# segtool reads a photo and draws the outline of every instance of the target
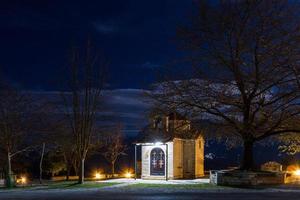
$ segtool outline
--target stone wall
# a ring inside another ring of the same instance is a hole
[[[282,170],[282,165],[279,163],[274,161],[270,161],[268,162],[267,162],[261,165],[261,169],[262,171],[277,172],[281,172]]]
[[[300,180],[300,176],[294,174],[289,172],[287,172],[286,175],[285,179],[285,183],[295,183],[299,184]]]
[[[285,183],[285,173],[265,172],[258,172],[240,171],[236,170],[230,171],[222,170],[224,171],[211,171],[210,174],[210,183],[218,185],[231,186],[245,186],[266,185],[272,185],[281,184]]]

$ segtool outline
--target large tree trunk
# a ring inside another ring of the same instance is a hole
[[[78,182],[79,184],[83,184],[84,182],[84,171],[85,159],[83,158],[81,159],[80,168],[79,181]]]
[[[114,177],[115,171],[115,162],[112,162],[112,170],[111,168],[112,173],[112,177]]]
[[[70,175],[71,168],[69,162],[66,167],[67,168],[66,171],[67,169],[66,176],[66,181],[69,181],[70,177],[69,179]]]
[[[250,170],[254,168],[253,152],[253,148],[254,142],[252,141],[244,141],[244,148],[243,159],[241,169],[244,170]]]
[[[6,179],[5,184],[7,188],[10,188],[15,186],[15,183],[14,178],[12,173],[11,160],[12,157],[10,152],[8,150],[7,157],[7,175]]]
[[[39,165],[39,171],[40,169],[39,174],[39,181],[41,185],[42,183],[42,178],[43,168],[42,167],[44,155],[45,149],[45,143],[43,143],[41,157]]]
[[[9,152],[8,151],[7,158],[8,161],[7,165],[8,163],[8,168],[7,173],[8,171],[8,176],[11,176],[12,175],[11,162],[11,157]]]

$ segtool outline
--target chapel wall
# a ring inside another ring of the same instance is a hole
[[[203,136],[200,135],[195,142],[195,176],[196,178],[205,176],[204,175],[204,154],[205,142]]]
[[[183,140],[183,176],[185,178],[194,178],[195,176],[195,140]]]
[[[173,167],[174,173],[174,178],[183,178],[183,144],[182,140],[178,139],[175,138],[173,141],[173,145],[174,145],[173,149],[174,149],[173,157],[174,169]]]

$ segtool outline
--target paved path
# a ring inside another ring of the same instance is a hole
[[[0,193],[0,200],[104,200],[172,200],[220,200],[218,199],[228,200],[286,200],[290,199],[295,200],[300,200],[300,188],[298,184],[293,186],[287,185],[282,187],[263,189],[244,189],[228,188],[224,189],[222,188],[200,189],[181,189],[174,187],[145,188],[125,187],[129,185],[138,183],[163,184],[196,184],[200,182],[208,182],[205,179],[172,181],[149,181],[139,180],[135,181],[132,179],[116,179],[114,180],[108,180],[104,182],[117,182],[121,184],[100,188],[92,188],[86,189],[82,188],[74,189],[53,189],[49,190],[41,188],[38,190],[2,190]]]
[[[169,181],[163,180],[153,180],[133,179],[127,179],[121,178],[123,179],[114,179],[102,180],[98,182],[104,183],[102,182],[115,183],[121,183],[125,185],[126,184],[130,185],[133,184],[141,184],[139,183],[146,184],[179,184],[181,185],[194,184],[209,183],[209,179],[201,179],[183,180],[184,179],[178,180],[167,180]]]
[[[163,180],[153,180],[131,179],[127,179],[121,178],[123,179],[113,179],[97,181],[103,183],[105,182],[110,183],[121,183],[115,185],[104,187],[104,189],[118,188],[122,188],[130,185],[139,184],[162,184],[183,185],[198,184],[205,183],[209,183],[209,179],[203,179],[185,180],[167,180],[169,181]]]
[[[139,189],[127,191],[119,191],[118,189],[108,190],[109,191],[99,189],[97,190],[58,190],[38,191],[8,192],[4,193],[0,193],[0,199],[3,200],[104,200],[150,200],[217,200],[221,199],[226,200],[283,200],[281,199],[288,200],[286,199],[300,200],[300,192],[291,191],[287,192],[271,191],[253,191],[249,190],[215,191],[211,190],[195,191],[176,191],[178,192],[170,191],[172,192],[158,190],[154,190],[150,191],[143,189]]]

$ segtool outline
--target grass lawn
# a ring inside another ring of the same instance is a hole
[[[120,183],[109,183],[105,182],[101,183],[102,182],[87,181],[83,184],[78,184],[77,181],[56,181],[54,182],[48,182],[47,184],[39,185],[30,185],[18,186],[14,188],[8,189],[10,188],[0,188],[0,190],[28,190],[26,189],[35,190],[39,190],[58,189],[71,189],[90,188],[99,188],[115,185]]]
[[[100,188],[108,186],[110,186],[115,185],[120,183],[109,183],[105,182],[105,183],[91,181],[87,181],[83,184],[79,184],[75,181],[61,181],[59,182],[55,182],[51,184],[50,184],[45,188],[48,189],[68,189],[85,188]]]
[[[213,185],[208,183],[194,184],[153,184],[141,183],[137,183],[139,184],[135,184],[127,186],[127,188],[152,188],[173,189],[209,189],[219,189],[224,188],[224,187]]]

